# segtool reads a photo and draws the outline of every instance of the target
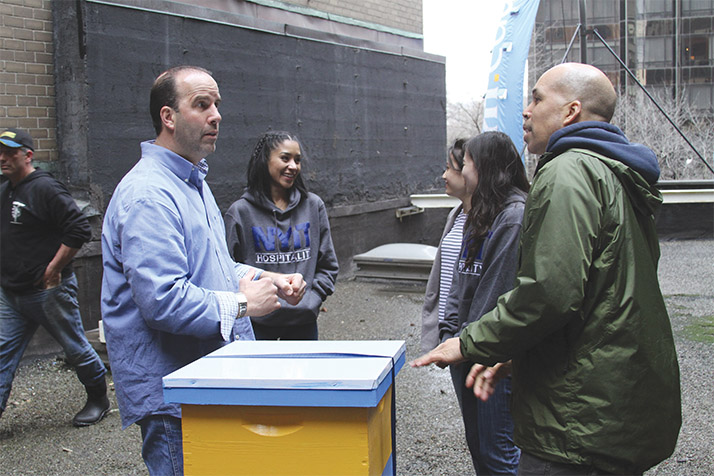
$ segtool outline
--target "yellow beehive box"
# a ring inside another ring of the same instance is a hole
[[[393,432],[394,428],[393,389],[394,377],[404,364],[405,346],[403,341],[238,341],[164,377],[164,393],[166,402],[181,403],[185,475],[374,475],[393,474]]]

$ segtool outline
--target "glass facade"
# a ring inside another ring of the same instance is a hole
[[[587,62],[603,70],[623,93],[636,86],[618,62],[597,37],[595,30],[629,67],[650,92],[659,93],[669,91],[689,97],[690,104],[703,112],[714,111],[714,0],[593,0],[586,2],[587,46]],[[562,61],[581,61],[580,38],[575,34],[580,21],[579,0],[541,0],[535,26],[529,59],[531,85],[543,71]]]

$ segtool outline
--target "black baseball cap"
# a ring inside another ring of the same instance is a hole
[[[33,139],[28,133],[22,130],[14,129],[11,128],[6,130],[0,134],[0,142],[7,147],[14,148],[25,147],[34,151]]]

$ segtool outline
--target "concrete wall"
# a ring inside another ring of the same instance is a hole
[[[710,239],[714,238],[714,203],[674,203],[663,205],[656,221],[657,229],[660,239],[674,240],[683,239]]]
[[[658,182],[657,187],[663,194],[663,204],[656,218],[657,230],[661,239],[709,239],[714,238],[714,204],[711,200],[714,195],[714,180],[669,180]]]
[[[247,162],[257,137],[266,129],[287,129],[300,135],[309,157],[304,172],[310,189],[321,196],[329,207],[402,198],[434,186],[442,168],[441,159],[445,143],[444,64],[429,57],[348,46],[342,43],[323,41],[323,37],[308,38],[309,31],[278,28],[268,22],[252,24],[250,29],[237,24],[243,18],[223,16],[220,22],[192,17],[194,12],[182,9],[182,16],[152,13],[132,8],[88,3],[86,14],[86,58],[76,55],[78,71],[84,64],[88,92],[87,161],[92,183],[99,187],[105,205],[117,182],[138,158],[138,143],[155,135],[148,116],[148,92],[155,76],[172,64],[198,64],[212,71],[221,89],[223,118],[217,151],[207,159],[211,167],[208,179],[220,207],[225,210],[240,194],[245,185]],[[75,103],[66,93],[58,99],[58,108],[65,110],[62,102]],[[76,47],[68,41],[65,59],[73,56]]]

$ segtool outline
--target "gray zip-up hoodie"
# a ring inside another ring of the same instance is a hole
[[[525,192],[514,188],[507,198],[504,208],[495,219],[486,237],[483,241],[473,264],[466,266],[467,240],[463,240],[461,257],[458,262],[445,310],[445,317],[439,326],[440,341],[456,336],[470,323],[479,320],[481,316],[495,307],[498,297],[513,288],[518,264],[518,250],[520,233],[526,197]],[[468,237],[469,230],[465,230],[465,237]]]
[[[329,223],[325,206],[322,200],[313,193],[302,194],[293,187],[287,209],[281,210],[263,194],[255,195],[248,191],[238,200],[231,205],[225,216],[228,249],[235,261],[280,273],[301,273],[307,285],[307,291],[301,302],[294,306],[280,299],[281,309],[262,317],[251,317],[252,321],[268,326],[304,325],[316,321],[322,302],[333,293],[338,270],[338,263],[331,236]]]

